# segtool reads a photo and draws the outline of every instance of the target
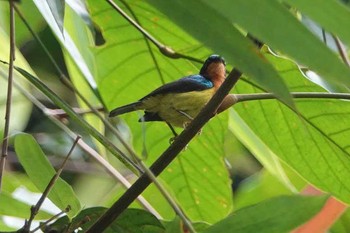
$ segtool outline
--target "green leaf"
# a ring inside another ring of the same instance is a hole
[[[253,131],[271,151],[309,182],[320,189],[335,196],[346,203],[350,203],[350,184],[346,181],[350,175],[350,158],[348,137],[350,136],[350,131],[347,129],[350,124],[350,119],[346,117],[350,110],[350,106],[348,101],[329,99],[312,99],[294,99],[298,110],[298,114],[281,104],[275,100],[259,100],[240,103],[235,105],[235,109],[240,116]],[[304,78],[295,64],[288,60],[273,56],[273,55],[266,53],[266,57],[273,63],[283,76],[291,91],[308,92],[319,92],[325,91]],[[235,90],[239,93],[249,93],[260,92],[248,84],[242,82],[237,85]]]
[[[43,152],[40,147],[32,136],[28,134],[19,134],[15,136],[15,149],[18,157],[21,164],[32,181],[41,192],[43,192],[49,183],[51,179],[56,173],[55,169],[51,165],[47,158]],[[48,196],[49,199],[63,211],[69,205],[72,209],[66,214],[71,218],[77,214],[80,210],[80,203],[75,194],[71,186],[63,180],[64,179],[59,178],[53,187]]]
[[[334,82],[342,83],[350,88],[350,69],[342,63],[338,56],[334,53],[308,30],[281,4],[277,1],[267,1],[253,0],[249,1],[243,0],[236,0],[232,1],[222,0],[216,1],[204,0],[202,1],[214,8],[218,12],[232,23],[237,24],[245,29],[274,49],[283,53],[291,57],[301,64],[316,72],[325,79]],[[329,8],[320,8],[319,4],[315,7],[315,2],[307,2],[310,7],[317,8],[321,11],[327,12],[327,18],[331,16],[328,16]],[[347,16],[347,21],[350,20]]]
[[[65,0],[47,0],[47,3],[50,9],[51,13],[55,20],[57,25],[59,28],[62,34],[64,33],[64,26],[63,28],[64,22],[65,3]]]
[[[164,83],[180,78],[189,74],[198,73],[197,65],[181,59],[173,60],[166,58],[152,47],[148,47],[142,35],[130,25],[105,2],[95,1],[88,1],[88,6],[93,20],[100,28],[106,42],[104,45],[94,49],[96,61],[97,73],[96,77],[103,100],[110,109],[139,99]],[[231,182],[224,162],[223,137],[227,129],[227,115],[223,114],[210,121],[203,129],[203,133],[192,141],[187,148],[160,176],[187,215],[193,220],[215,222],[226,216],[232,210],[232,199]],[[162,122],[154,122],[142,125],[138,121],[139,113],[130,113],[114,119],[127,139],[132,136],[136,152],[141,155],[145,147],[148,155],[146,163],[151,164],[169,145],[169,139],[172,135],[166,124]],[[127,12],[132,11],[143,26],[158,35],[166,35],[174,45],[182,49],[190,51],[202,45],[195,41],[188,35],[167,19],[163,18],[154,22],[147,19],[156,19],[161,14],[142,0],[129,5]],[[204,48],[195,51],[194,56],[201,57],[206,56],[212,52]],[[169,207],[163,205],[161,214],[169,218],[173,218],[173,212],[169,211]],[[160,206],[158,198],[147,198],[153,206]],[[154,197],[153,193],[147,192],[146,196]],[[171,31],[166,29],[171,27]]]
[[[208,233],[227,232],[228,228],[230,232],[241,233],[248,233],[252,232],[267,233],[276,233],[289,232],[305,222],[317,213],[322,207],[326,201],[326,197],[314,197],[292,196],[281,196],[262,202],[258,204],[241,209],[235,212],[225,219],[221,221],[204,231],[202,233]]]
[[[348,30],[350,26],[350,12],[349,8],[345,6],[342,2],[335,0],[330,0],[326,1],[320,0],[310,2],[301,0],[282,0],[295,7],[299,10],[306,15],[311,18],[320,25],[327,31],[337,36],[344,41],[348,45],[350,45],[350,31]]]
[[[31,210],[31,206],[16,199],[15,199],[8,194],[4,192],[0,192],[0,215],[6,216],[10,216],[28,219],[31,213],[30,208]],[[44,211],[40,210],[36,216],[35,220],[47,219],[53,216],[50,214]]]
[[[283,82],[279,77],[279,75],[273,68],[260,54],[256,46],[241,34],[233,25],[230,21],[226,19],[219,13],[201,1],[191,0],[166,1],[158,0],[149,0],[149,2],[162,11],[166,16],[171,18],[175,22],[183,28],[191,35],[199,40],[200,42],[209,47],[216,53],[223,55],[230,63],[235,65],[239,70],[247,75],[267,90],[274,93],[285,103],[290,106],[294,106],[288,90]],[[211,1],[212,4],[216,4],[216,2]]]

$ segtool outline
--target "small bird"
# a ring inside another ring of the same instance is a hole
[[[197,115],[200,111],[211,98],[224,81],[226,76],[226,66],[224,58],[218,55],[212,55],[207,58],[200,70],[199,74],[187,76],[175,81],[166,84],[156,89],[136,102],[116,108],[110,112],[109,117],[111,117],[138,110],[144,110],[144,115],[139,120],[139,122],[160,121],[166,122],[176,137],[177,135],[173,127],[173,126],[185,128]]]

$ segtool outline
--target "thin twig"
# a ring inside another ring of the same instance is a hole
[[[350,67],[350,60],[347,54],[347,52],[345,48],[344,47],[344,46],[337,36],[333,35],[332,36],[335,42],[339,53],[343,61],[346,65]]]
[[[60,175],[69,157],[76,146],[78,142],[81,138],[81,136],[77,136],[70,150],[65,159],[59,168],[56,173],[51,179],[41,196],[36,205],[31,207],[31,213],[30,217],[28,221],[26,221],[24,228],[25,232],[29,232],[31,224],[41,207],[45,199],[48,195],[49,194]]]
[[[313,98],[340,99],[350,99],[350,94],[344,93],[336,93],[316,92],[292,92],[290,93],[293,98],[307,98],[309,99]],[[275,99],[277,98],[274,94],[270,93],[256,93],[252,94],[231,94],[229,95],[234,95],[238,102],[250,101],[255,100],[271,99]]]
[[[2,178],[4,173],[7,155],[8,155],[9,132],[10,122],[11,108],[12,96],[13,74],[14,69],[15,51],[15,25],[14,8],[15,2],[12,0],[9,1],[10,13],[10,38],[9,65],[8,80],[7,97],[6,101],[5,120],[2,147],[0,162],[0,193],[2,189]]]

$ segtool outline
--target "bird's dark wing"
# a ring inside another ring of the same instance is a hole
[[[141,99],[139,100],[141,101],[150,97],[162,94],[173,93],[181,93],[195,91],[199,91],[209,89],[213,87],[213,83],[208,79],[200,75],[191,75],[180,79],[173,82],[168,83],[156,89]]]

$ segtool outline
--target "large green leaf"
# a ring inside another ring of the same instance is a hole
[[[260,55],[258,50],[255,45],[242,35],[233,25],[230,21],[226,19],[218,12],[213,9],[203,2],[195,0],[182,0],[172,1],[150,0],[148,1],[161,10],[164,14],[182,27],[190,34],[217,53],[223,55],[230,63],[235,65],[242,72],[246,74],[262,86],[267,90],[274,93],[283,101],[293,107],[292,99],[290,97],[289,92],[279,75],[265,59]],[[217,2],[210,1],[214,4]]]
[[[238,233],[248,233],[252,232],[267,233],[278,233],[289,232],[305,222],[317,213],[322,207],[326,201],[326,197],[313,197],[291,196],[280,196],[282,197],[273,198],[255,205],[238,210],[228,217],[204,231],[202,233],[209,233],[226,232],[228,231]]]
[[[350,118],[346,117],[350,111],[350,105],[348,101],[329,99],[296,99],[295,102],[300,113],[297,114],[282,104],[275,100],[259,100],[240,103],[235,106],[235,109],[248,125],[271,151],[289,165],[309,182],[322,190],[331,194],[345,202],[350,204],[350,185],[347,181],[350,175],[349,134],[348,125],[350,125]],[[323,91],[322,89],[305,79],[300,72],[295,64],[288,60],[276,57],[267,53],[266,56],[276,67],[280,71],[289,87],[293,91]],[[236,87],[237,93],[253,93],[260,91],[249,85],[241,82]]]
[[[266,43],[274,49],[283,53],[293,58],[298,62],[316,72],[325,79],[330,81],[342,83],[350,88],[350,69],[342,63],[335,53],[334,53],[307,29],[281,4],[277,1],[273,0],[264,1],[256,0],[236,0],[232,1],[222,0],[216,1],[202,0],[207,4],[214,8],[229,20],[234,23],[239,25]],[[327,12],[327,18],[332,16],[328,14],[329,10],[326,6],[326,2],[322,5],[304,1],[304,5],[319,9],[319,11]],[[344,20],[349,23],[350,18],[347,13]],[[344,24],[341,29],[347,28]],[[338,24],[343,25],[343,23]]]
[[[96,77],[98,82],[99,90],[104,101],[110,109],[139,99],[163,83],[182,77],[189,74],[198,73],[198,65],[184,60],[169,60],[152,47],[148,46],[143,36],[105,2],[90,0],[88,5],[94,22],[99,26],[106,42],[103,46],[98,47],[94,50],[96,59]],[[214,222],[226,216],[232,208],[232,196],[230,186],[230,180],[223,159],[223,136],[227,127],[227,115],[223,114],[218,118],[213,120],[203,128],[203,133],[189,144],[188,149],[180,154],[179,158],[161,175],[161,179],[166,182],[183,209],[191,219]],[[166,124],[157,122],[143,125],[138,122],[139,114],[131,113],[121,117],[127,125],[119,123],[118,127],[126,134],[131,131],[135,149],[141,155],[145,143],[148,156],[147,163],[153,162],[169,145],[168,141],[172,135]],[[156,35],[165,35],[164,40],[169,39],[169,43],[173,43],[178,49],[187,51],[203,46],[164,17],[158,20],[161,14],[143,1],[130,1],[130,7],[138,17],[140,23]],[[206,56],[211,53],[204,48],[191,52],[196,58]],[[148,200],[152,203],[158,200]]]
[[[15,138],[15,149],[18,157],[21,164],[32,181],[41,192],[43,192],[56,172],[41,149],[40,147],[32,136],[28,134],[18,134]],[[64,179],[59,178],[53,187],[48,196],[49,199],[62,210],[70,206],[71,210],[66,214],[70,217],[74,217],[81,209],[80,203],[75,194],[71,186],[63,180]]]

